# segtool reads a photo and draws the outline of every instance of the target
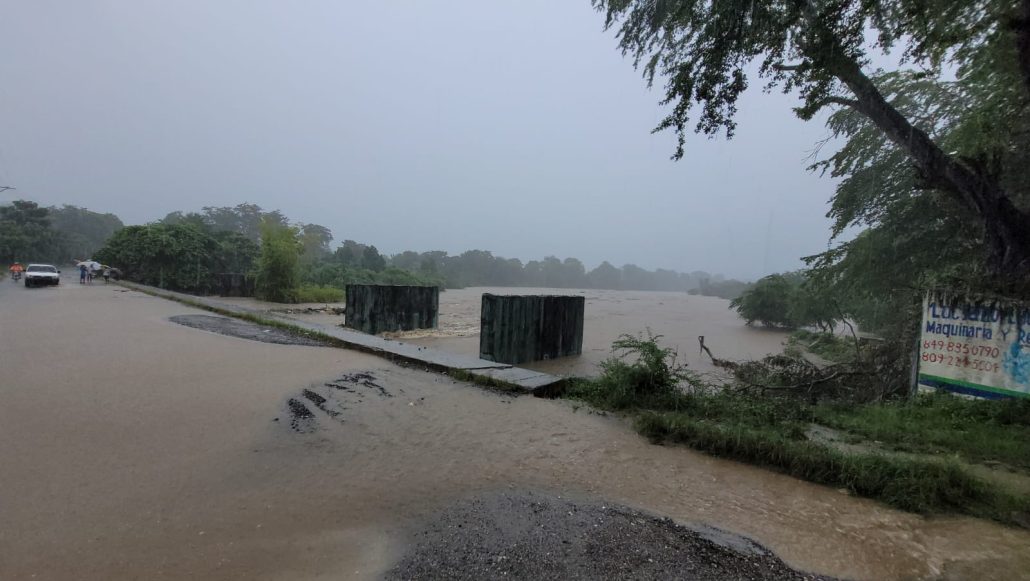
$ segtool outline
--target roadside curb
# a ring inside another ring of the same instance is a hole
[[[392,361],[421,366],[425,369],[445,373],[458,380],[471,382],[489,388],[541,397],[555,397],[566,383],[565,378],[509,365],[451,353],[366,334],[340,327],[322,325],[217,301],[211,298],[191,295],[125,281],[114,281],[119,285],[129,289],[223,315],[275,327],[299,336],[318,339],[333,347],[361,351]]]

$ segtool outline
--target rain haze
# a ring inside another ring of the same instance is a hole
[[[579,257],[590,268],[604,260],[685,271],[703,270],[746,279],[800,267],[799,257],[825,249],[829,233],[825,213],[834,182],[806,171],[811,150],[826,133],[819,122],[803,123],[792,114],[793,96],[762,95],[758,78],[740,104],[738,135],[731,141],[691,136],[684,160],[673,163],[674,135],[649,133],[662,117],[660,85],[650,91],[587,1],[303,3],[239,1],[156,1],[58,2],[4,2],[1,102],[0,181],[19,188],[3,196],[115,213],[127,223],[146,223],[173,211],[252,202],[301,222],[326,225],[336,237],[374,244],[383,252],[482,249],[528,261],[550,255]]]
[[[0,0],[0,478],[0,579],[368,580],[505,579],[544,581],[587,579],[910,580],[1027,579],[1030,568],[1030,226],[1030,0],[451,0],[447,2],[304,0]],[[653,88],[620,44],[657,64]],[[756,75],[762,64],[795,93],[785,94]]]

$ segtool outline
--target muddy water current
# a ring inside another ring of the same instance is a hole
[[[580,294],[586,298],[583,355],[533,363],[524,366],[550,373],[559,374],[591,375],[597,373],[598,364],[611,354],[611,344],[622,334],[652,333],[663,336],[662,343],[677,350],[680,362],[699,372],[707,373],[716,372],[707,355],[701,356],[698,337],[705,336],[705,343],[716,357],[735,360],[753,359],[781,351],[786,334],[778,331],[747,327],[729,308],[729,301],[712,297],[692,296],[685,293],[629,291],[502,288],[485,288],[481,287],[446,291],[440,294],[439,329],[434,333],[412,333],[409,340],[414,343],[472,355],[478,354],[481,296],[486,292],[497,294]]]
[[[268,344],[179,325],[167,319],[201,312],[176,303],[104,286],[27,290],[0,281],[0,327],[21,332],[0,334],[0,579],[219,578],[308,579],[376,578],[403,554],[408,532],[436,511],[470,495],[492,491],[529,489],[556,496],[610,501],[692,523],[704,523],[753,538],[798,569],[859,579],[964,578],[1016,579],[1030,571],[1030,533],[966,517],[927,519],[771,472],[678,448],[649,445],[620,420],[557,401],[497,395],[443,376],[400,367],[363,354],[329,348]],[[678,336],[688,343],[704,332],[720,357],[736,331],[711,323],[703,330],[685,330]],[[651,326],[667,334],[716,310],[670,317]],[[763,335],[746,349],[755,354],[774,347],[779,338]],[[614,333],[632,329],[588,318],[588,326]],[[24,320],[47,320],[47,325],[23,326]]]

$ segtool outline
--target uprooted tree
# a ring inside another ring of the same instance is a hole
[[[932,190],[962,214],[964,225],[975,231],[987,274],[1026,275],[1030,270],[1030,215],[1025,208],[1030,105],[1030,0],[657,0],[593,0],[596,7],[607,12],[607,27],[618,27],[620,46],[644,71],[649,83],[657,77],[667,78],[664,103],[673,109],[655,130],[673,129],[680,138],[674,158],[681,158],[691,110],[700,108],[695,130],[703,134],[734,133],[737,98],[749,87],[747,70],[754,70],[771,86],[798,92],[803,102],[794,111],[807,121],[828,106],[852,115],[831,130],[850,137],[869,129],[879,137],[862,152],[849,151],[828,164],[837,176],[852,176],[894,152],[902,153],[916,178],[906,195],[917,198]],[[897,47],[906,70],[867,72],[871,55]],[[897,97],[911,87],[936,88],[936,100],[924,101],[922,107],[903,107]]]

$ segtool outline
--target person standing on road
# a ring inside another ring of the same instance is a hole
[[[80,278],[80,284],[85,284],[87,275],[87,267],[84,263],[79,266]]]
[[[105,284],[109,283],[111,273],[110,268],[111,267],[105,267],[102,271],[102,275],[105,281]]]

